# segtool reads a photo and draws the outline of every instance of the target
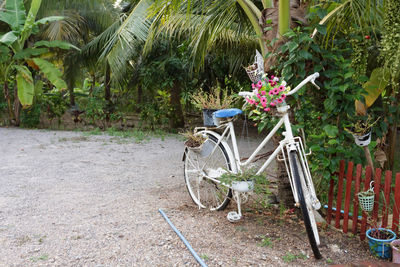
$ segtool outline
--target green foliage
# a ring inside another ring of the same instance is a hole
[[[263,236],[261,237],[262,239],[260,243],[257,243],[257,246],[263,247],[267,247],[272,248],[273,246],[273,242],[272,244],[271,238],[270,238]]]
[[[329,50],[320,47],[317,42],[309,37],[309,32],[314,28],[304,28],[305,32],[298,28],[287,33],[288,42],[282,46],[278,54],[280,60],[276,67],[276,72],[281,73],[289,85],[295,86],[307,76],[315,72],[320,72],[321,77],[316,80],[321,85],[321,91],[309,86],[301,90],[288,101],[296,116],[296,120],[294,130],[296,134],[302,135],[301,129],[305,132],[306,142],[313,153],[309,161],[314,180],[322,198],[326,197],[325,187],[333,173],[337,171],[340,159],[352,160],[357,163],[362,162],[362,151],[355,145],[352,137],[343,128],[349,124],[348,117],[355,115],[354,100],[361,99],[362,87],[353,78],[355,71],[352,67],[351,57],[352,49],[348,41],[338,37],[335,41],[335,46]]]
[[[170,94],[166,91],[158,90],[153,102],[140,104],[140,109],[141,127],[147,128],[147,127],[151,129],[162,128],[168,125],[171,108],[170,105]]]
[[[40,104],[36,104],[28,108],[22,110],[21,117],[21,123],[23,127],[32,128],[34,128],[38,126],[40,122],[41,106]]]

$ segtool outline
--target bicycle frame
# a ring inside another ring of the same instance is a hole
[[[241,167],[246,166],[251,163],[258,154],[265,146],[282,126],[283,124],[285,129],[283,133],[284,139],[280,141],[278,146],[255,174],[261,174],[272,162],[276,158],[281,161],[285,162],[286,170],[289,176],[289,179],[296,205],[299,202],[298,197],[297,190],[294,185],[293,178],[289,169],[291,165],[289,158],[285,156],[285,149],[288,154],[291,151],[297,150],[300,156],[299,160],[304,170],[306,170],[305,176],[306,184],[310,189],[312,195],[311,198],[316,199],[315,189],[314,189],[311,176],[306,158],[306,156],[302,142],[300,137],[294,137],[292,131],[291,124],[289,118],[289,112],[290,106],[285,105],[277,108],[279,113],[281,114],[281,118],[275,126],[253,152],[247,160],[243,162],[240,159],[240,154],[236,138],[234,127],[232,120],[229,121],[216,128],[225,128],[222,134],[217,136],[214,131],[210,131],[206,127],[204,131],[206,133],[213,134],[218,140],[217,144],[210,154],[214,153],[216,147],[223,141],[229,148],[227,141],[231,138],[233,150],[233,155],[228,155],[234,158],[234,166],[231,166],[233,172],[241,172]],[[207,177],[217,183],[219,183],[217,177]],[[281,160],[278,156],[279,153],[282,153],[283,157]],[[197,130],[205,128],[200,127]]]

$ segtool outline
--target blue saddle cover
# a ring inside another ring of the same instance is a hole
[[[232,108],[228,109],[222,109],[217,111],[213,113],[216,118],[223,118],[232,117],[243,113],[243,111],[237,108]]]

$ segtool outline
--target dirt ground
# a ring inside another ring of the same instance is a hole
[[[225,212],[212,212],[198,209],[191,200],[186,190],[183,178],[182,163],[183,142],[176,136],[168,136],[163,140],[157,137],[138,144],[134,139],[97,135],[89,135],[79,132],[16,129],[10,128],[0,128],[0,266],[196,266],[196,261],[157,210],[161,207],[170,219],[209,266],[320,266],[370,259],[367,244],[356,237],[346,236],[335,230],[321,229],[321,246],[322,260],[315,260],[310,249],[303,224],[293,213],[276,210],[257,210],[248,205],[244,206],[244,219],[235,225],[226,220],[227,212],[234,209],[232,203]]]

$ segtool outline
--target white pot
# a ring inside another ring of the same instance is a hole
[[[254,188],[254,182],[252,181],[233,181],[231,187],[234,191],[243,192],[248,192],[253,190]]]
[[[354,140],[355,138],[355,143],[359,146],[365,147],[363,146],[368,146],[371,141],[371,132],[373,131],[370,131],[370,132],[364,135],[357,135],[353,134]]]

